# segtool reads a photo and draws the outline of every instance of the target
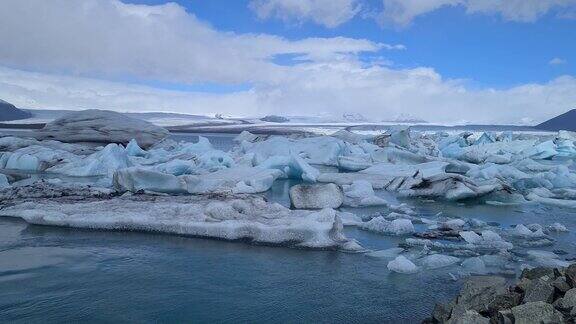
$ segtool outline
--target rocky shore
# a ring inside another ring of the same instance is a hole
[[[457,297],[447,304],[436,304],[431,317],[424,320],[423,323],[496,323],[500,324],[557,323],[575,323],[576,315],[576,263],[564,268],[552,268],[540,267],[524,270],[516,284],[510,285],[504,278],[495,276],[477,276],[468,278]]]

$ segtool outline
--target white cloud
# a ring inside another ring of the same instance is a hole
[[[504,20],[518,22],[533,22],[549,12],[557,9],[559,16],[568,17],[576,10],[576,0],[382,0],[385,8],[379,17],[379,21],[384,24],[391,24],[402,27],[409,25],[417,16],[423,15],[434,11],[446,6],[460,6],[465,8],[467,14],[482,14],[497,15],[501,16]]]
[[[566,60],[556,57],[552,59],[547,63],[550,65],[559,65],[566,64],[567,62]]]
[[[230,32],[220,32],[198,19],[179,5],[172,3],[152,6],[125,4],[116,0],[86,0],[80,1],[58,0],[2,0],[0,4],[0,37],[3,41],[0,51],[0,63],[13,67],[49,71],[67,71],[82,75],[127,76],[178,82],[217,82],[232,83],[255,82],[273,82],[285,73],[288,68],[271,63],[274,56],[284,54],[301,54],[310,59],[325,59],[395,47],[366,40],[341,37],[329,38],[310,38],[294,41],[266,34],[237,34]]]
[[[576,79],[567,75],[544,84],[529,84],[504,90],[487,89],[470,91],[461,80],[444,80],[434,70],[427,68],[396,70],[381,66],[364,67],[354,60],[328,63],[312,63],[300,65],[291,72],[287,78],[276,84],[260,85],[248,90],[224,94],[212,94],[196,92],[171,91],[86,78],[35,73],[0,67],[0,97],[21,107],[78,109],[93,108],[109,109],[121,111],[166,111],[199,114],[223,113],[238,116],[259,116],[271,113],[285,115],[316,115],[320,114],[336,116],[351,112],[358,112],[374,120],[383,120],[406,113],[432,122],[443,123],[471,122],[475,123],[518,124],[525,120],[541,121],[569,110],[576,101]]]
[[[253,10],[260,19],[265,19],[276,18],[288,23],[302,23],[308,21],[330,28],[336,27],[352,19],[360,10],[360,6],[357,0],[252,0],[249,4],[249,8]]]

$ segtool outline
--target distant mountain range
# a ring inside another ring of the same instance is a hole
[[[572,131],[576,131],[576,109],[572,109],[572,110],[551,119],[540,124],[535,127],[538,129],[552,131],[565,130]]]
[[[0,121],[9,121],[29,118],[33,115],[30,112],[19,109],[13,105],[5,101],[1,100],[0,101]]]

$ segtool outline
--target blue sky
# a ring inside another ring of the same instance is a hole
[[[477,14],[467,15],[463,7],[444,7],[416,18],[411,25],[404,28],[382,27],[369,18],[357,17],[335,28],[329,28],[309,22],[287,24],[277,19],[259,19],[248,7],[249,1],[245,0],[187,0],[177,2],[203,20],[208,22],[218,29],[240,33],[266,33],[278,35],[294,40],[306,37],[331,37],[344,36],[354,38],[364,38],[377,42],[396,44],[405,44],[407,51],[382,53],[398,67],[431,66],[447,78],[469,79],[478,86],[506,87],[532,82],[544,82],[565,74],[576,74],[576,19],[558,19],[555,12],[550,12],[536,21],[530,23],[507,21],[497,16]],[[160,4],[166,2],[161,0],[132,0],[131,3],[148,4]],[[382,1],[367,1],[371,8],[383,10]],[[556,57],[566,61],[566,63],[553,65],[548,63]]]
[[[208,114],[222,113],[238,116],[274,114],[339,116],[356,111],[374,120],[387,120],[406,115],[440,123],[503,123],[532,124],[576,107],[576,0],[208,0],[183,0],[171,2],[159,0],[56,0],[45,2],[30,0],[5,0],[0,3],[0,34],[7,44],[0,49],[0,97],[24,107],[77,109],[99,108],[127,111],[165,111]]]

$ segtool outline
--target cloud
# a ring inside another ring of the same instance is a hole
[[[309,21],[330,28],[334,28],[348,21],[358,14],[361,8],[357,0],[252,0],[249,4],[249,8],[255,12],[258,18],[263,19],[277,18],[287,23],[296,23],[300,24]]]
[[[463,7],[467,14],[477,14],[500,15],[505,21],[524,22],[533,22],[540,18],[552,10],[558,11],[558,15],[562,17],[569,17],[576,11],[576,0],[383,0],[384,8],[377,20],[384,25],[393,25],[401,27],[407,26],[417,17],[437,10],[443,7],[452,6],[456,6]]]
[[[0,51],[0,63],[11,67],[50,72],[66,71],[78,75],[96,75],[106,77],[120,77],[129,76],[147,79],[189,83],[208,82],[233,83],[256,82],[274,82],[286,72],[287,68],[273,63],[274,56],[285,54],[299,54],[311,59],[326,60],[366,52],[374,52],[388,48],[393,49],[398,47],[366,40],[341,37],[327,38],[308,38],[292,41],[276,36],[264,34],[241,34],[217,31],[175,3],[154,6],[126,4],[116,0],[86,0],[80,1],[58,0],[2,0],[0,4],[0,37],[3,41]]]
[[[329,63],[311,63],[300,65],[291,72],[289,77],[278,83],[255,86],[247,90],[221,94],[196,92],[162,90],[150,87],[78,77],[29,72],[7,68],[0,68],[0,97],[21,107],[75,109],[97,108],[121,111],[165,111],[198,114],[209,114],[222,113],[237,116],[262,116],[268,114],[293,115],[317,115],[340,116],[345,113],[358,112],[373,120],[386,120],[405,113],[431,122],[452,124],[465,122],[503,124],[523,124],[522,120],[542,121],[569,110],[576,101],[576,79],[567,75],[543,84],[529,84],[502,90],[488,89],[470,90],[462,80],[444,80],[434,69],[424,68],[397,70],[382,66],[363,67],[361,63],[353,61],[342,61]]]
[[[556,57],[552,59],[547,63],[550,65],[562,65],[567,63],[567,61],[563,59]]]

